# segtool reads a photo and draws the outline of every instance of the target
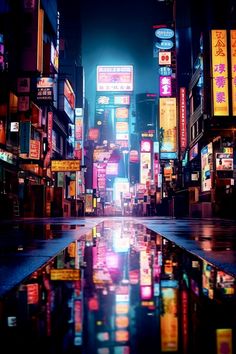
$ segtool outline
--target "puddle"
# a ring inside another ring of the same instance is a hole
[[[198,354],[204,351],[209,354],[234,353],[233,343],[236,327],[235,279],[209,263],[197,258],[163,237],[130,220],[107,220],[95,227],[78,240],[74,241],[54,258],[0,300],[0,332],[1,346],[7,348],[9,353],[17,346],[17,350],[31,353],[70,354],[74,353],[95,354],[151,354],[168,352],[182,354]],[[65,230],[63,225],[44,226],[44,237],[53,237],[54,232]],[[76,230],[77,226],[69,225],[69,230]],[[39,226],[36,233],[40,234]]]

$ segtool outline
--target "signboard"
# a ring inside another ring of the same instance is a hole
[[[50,112],[49,110],[48,115],[48,120],[47,125],[48,125],[47,129],[48,135],[48,146],[50,155],[51,157],[52,147],[52,137],[53,121],[53,112]]]
[[[10,152],[6,151],[2,149],[0,149],[0,160],[4,161],[11,164],[15,164],[16,162],[16,156],[15,156]]]
[[[162,39],[169,39],[174,37],[174,30],[173,30],[169,28],[158,28],[160,29],[156,29],[155,34],[156,37]]]
[[[42,168],[37,164],[20,164],[20,168],[26,171],[29,171],[37,175],[43,176],[42,175]]]
[[[99,129],[97,128],[90,128],[88,132],[88,140],[92,140],[94,141],[98,140],[99,136]]]
[[[70,108],[74,109],[75,107],[75,95],[71,86],[68,80],[66,79],[64,82],[64,96],[67,100],[69,104]]]
[[[67,172],[80,171],[80,160],[51,160],[51,171],[54,172]]]
[[[18,108],[19,112],[24,112],[29,110],[30,106],[29,96],[19,96],[18,101]]]
[[[54,79],[49,77],[42,77],[38,79],[37,80],[37,99],[40,100],[53,100],[53,95]]]
[[[226,30],[211,30],[211,37],[212,41],[211,45],[212,67],[212,75],[213,97],[213,116],[229,116],[229,112],[228,81],[228,70],[227,47],[227,34]]]
[[[141,152],[151,152],[152,145],[151,144],[151,140],[141,140],[140,149]]]
[[[105,105],[109,105],[110,103],[111,97],[107,96],[106,96],[102,95],[104,96],[99,96],[97,99],[97,104]]]
[[[128,95],[122,95],[118,96],[114,96],[114,104],[117,105],[122,105],[124,104],[129,105],[130,103],[130,96]]]
[[[50,272],[50,279],[53,280],[58,280],[71,281],[80,280],[80,270],[78,269],[51,269]]]
[[[30,142],[30,146],[29,157],[30,159],[34,159],[39,160],[40,158],[40,141],[38,140],[32,140],[31,138]]]
[[[233,171],[233,156],[231,154],[221,153],[216,153],[216,170],[219,171]]]
[[[177,139],[176,126],[177,122],[176,113],[176,98],[160,98],[160,107],[159,105],[160,113],[160,126],[162,134],[162,143],[160,144],[161,158],[163,158],[162,152],[163,153],[170,153],[174,152],[174,154],[177,150]]]
[[[203,192],[208,191],[212,188],[211,174],[212,166],[212,154],[213,152],[212,143],[210,143],[201,150],[201,187]]]
[[[164,76],[168,76],[172,75],[172,68],[168,66],[161,66],[158,71],[159,73],[159,75]]]
[[[148,153],[142,152],[141,151],[140,158],[140,182],[141,184],[145,184],[147,180],[150,180],[151,178],[151,174],[150,176],[151,170],[151,153],[147,152]]]
[[[51,56],[50,60],[52,65],[56,72],[58,72],[59,64],[59,55],[58,51],[54,46],[52,42],[51,43]]]
[[[129,112],[128,108],[124,107],[121,108],[121,107],[117,108],[116,107],[115,113],[115,117],[119,119],[119,118],[122,119],[127,119],[129,116]]]
[[[42,121],[42,109],[40,109],[37,105],[32,102],[31,103],[31,121],[32,125],[36,127],[37,129],[37,127],[41,127]]]
[[[110,91],[114,92],[119,91],[133,91],[133,66],[131,65],[127,65],[115,66],[109,65],[107,66],[97,66],[97,91]]]
[[[196,157],[197,157],[198,153],[198,143],[196,143],[189,151],[189,161],[190,161]]]
[[[134,163],[138,163],[139,161],[139,152],[136,150],[131,150],[130,153],[130,162]]]
[[[29,153],[30,145],[30,139],[31,127],[31,123],[29,122],[20,122],[20,152],[23,153]]]
[[[116,121],[116,132],[119,133],[127,133],[129,131],[128,122],[122,122],[118,121],[117,123]]]
[[[93,211],[93,195],[91,194],[86,194],[85,197],[85,213],[92,213]]]
[[[118,164],[116,163],[108,162],[106,168],[106,175],[110,175],[117,176],[118,174]]]
[[[75,122],[75,139],[78,140],[82,140],[83,138],[83,122],[82,117],[76,117]]]
[[[222,354],[226,353],[231,354],[233,353],[233,336],[232,329],[230,328],[224,328],[220,329],[216,329],[216,333],[217,349],[217,354]]]
[[[23,78],[18,78],[17,81],[17,92],[20,93],[29,93],[30,91],[30,78],[25,78],[25,77]]]
[[[159,65],[171,65],[171,52],[169,51],[159,51]]]
[[[4,121],[0,119],[0,142],[1,144],[5,144],[6,142],[6,126],[5,121]]]
[[[230,37],[231,55],[231,74],[232,92],[232,112],[233,116],[236,116],[236,30],[231,30],[230,33]]]
[[[38,304],[39,300],[39,284],[35,283],[31,284],[27,284],[26,286],[27,292],[27,304]]]
[[[114,95],[110,93],[108,94],[110,95],[102,95],[102,94],[97,96],[96,99],[97,104],[102,106],[102,105],[111,107],[119,105],[126,105],[126,106],[130,105],[130,96],[128,95]]]
[[[129,138],[129,134],[127,133],[117,133],[116,136],[116,141],[121,140],[128,140]]]
[[[170,97],[172,95],[172,91],[171,76],[160,76],[160,96],[163,97]]]
[[[179,108],[179,117],[180,117],[179,121],[180,139],[180,147],[181,151],[184,151],[187,146],[187,139],[186,120],[186,88],[184,87],[180,87],[180,92],[179,101],[180,99]]]
[[[11,122],[10,125],[10,131],[13,132],[19,132],[19,122]]]
[[[160,42],[156,42],[155,45],[156,48],[159,49],[163,50],[167,50],[171,49],[174,45],[173,41],[171,40],[161,40]]]

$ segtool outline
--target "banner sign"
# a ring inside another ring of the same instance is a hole
[[[28,155],[30,148],[30,141],[31,127],[31,123],[29,122],[20,122],[20,152],[23,153],[27,153]]]
[[[231,30],[230,33],[230,38],[231,56],[231,73],[232,91],[232,112],[233,116],[236,116],[236,30]]]
[[[179,106],[179,115],[180,119],[179,120],[180,138],[180,147],[181,151],[184,151],[186,149],[187,143],[187,139],[186,120],[186,89],[185,87],[181,87],[180,89],[180,93],[179,98],[180,99]]]
[[[80,171],[80,160],[51,160],[51,171],[54,172],[67,172]]]
[[[213,116],[229,116],[229,112],[228,81],[228,70],[227,47],[227,35],[226,30],[212,30],[211,33],[212,42],[211,46],[212,66],[212,75],[213,97]]]

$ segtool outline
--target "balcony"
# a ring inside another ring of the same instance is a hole
[[[202,111],[202,105],[200,104],[193,113],[190,117],[190,126],[194,125],[194,124],[201,116],[203,112]]]

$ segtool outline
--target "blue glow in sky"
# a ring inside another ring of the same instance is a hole
[[[89,103],[89,109],[90,121],[94,116],[96,85],[96,69],[97,65],[134,65],[134,93],[152,92],[156,93],[157,89],[156,80],[157,65],[156,64],[156,58],[153,58],[153,31],[152,27],[155,23],[153,13],[152,0],[144,2],[102,0],[98,2],[89,0],[83,0],[81,17],[82,25],[82,52],[83,64],[85,71],[85,85],[86,97]]]

